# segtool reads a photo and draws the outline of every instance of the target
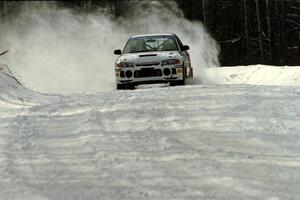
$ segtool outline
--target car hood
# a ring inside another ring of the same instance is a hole
[[[144,63],[153,62],[160,62],[167,59],[181,59],[182,57],[178,51],[174,51],[162,52],[154,51],[156,52],[148,52],[138,53],[124,54],[119,57],[118,61],[121,62]]]

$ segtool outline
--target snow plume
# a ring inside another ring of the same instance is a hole
[[[46,6],[45,2],[37,6],[29,6],[33,10],[27,11],[29,7],[11,22],[7,23],[1,22],[0,48],[10,48],[10,54],[4,57],[0,62],[6,62],[27,87],[37,91],[48,93],[59,93],[63,94],[114,90],[114,61],[116,57],[113,53],[114,49],[123,48],[129,36],[133,34],[164,32],[174,32],[182,39],[183,43],[190,46],[190,51],[195,77],[195,83],[205,83],[209,81],[205,76],[203,68],[212,67],[218,65],[218,47],[216,43],[210,36],[200,22],[192,22],[185,19],[182,12],[174,1],[129,1],[128,14],[116,19],[107,9],[101,9],[96,12],[84,16],[68,9],[63,9],[53,6]],[[31,5],[35,2],[27,2]]]

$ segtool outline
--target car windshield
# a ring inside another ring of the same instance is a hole
[[[178,51],[178,46],[173,36],[167,36],[169,35],[165,36],[154,36],[138,37],[129,39],[129,40],[126,45],[123,52],[126,53],[136,53],[140,52],[159,51]]]

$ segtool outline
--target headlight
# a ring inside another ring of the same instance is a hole
[[[162,63],[160,64],[165,65],[172,65],[179,64],[182,62],[178,59],[170,59],[162,61]]]
[[[116,67],[123,68],[134,67],[133,63],[127,62],[117,62],[116,65]]]

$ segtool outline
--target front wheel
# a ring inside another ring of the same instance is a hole
[[[187,76],[186,77],[187,72],[186,67],[184,67],[182,68],[183,72],[183,80],[178,80],[170,82],[170,86],[183,85],[187,84],[186,83],[185,80]]]
[[[170,82],[170,86],[183,85],[185,85],[185,80],[181,80],[179,81],[174,81]]]
[[[127,89],[131,90],[135,89],[135,85],[131,84],[117,84],[117,90],[129,90]]]
[[[117,84],[117,90],[124,90],[125,89],[125,85],[123,84]]]

